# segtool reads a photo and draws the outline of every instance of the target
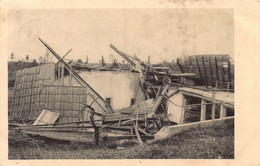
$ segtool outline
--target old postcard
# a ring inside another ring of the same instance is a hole
[[[259,145],[258,106],[259,60],[260,19],[259,15],[260,1],[250,0],[246,2],[205,0],[193,1],[157,0],[159,1],[64,1],[63,3],[56,1],[1,2],[1,93],[1,165],[53,165],[59,163],[67,165],[78,164],[95,164],[128,165],[132,164],[147,165],[259,165]]]

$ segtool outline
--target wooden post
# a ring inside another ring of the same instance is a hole
[[[99,144],[99,128],[96,126],[94,118],[95,113],[95,109],[88,105],[87,106],[91,111],[90,117],[90,121],[93,127],[95,132],[94,135],[94,141],[96,146],[100,145]]]
[[[201,112],[200,121],[202,121],[206,120],[206,100],[202,99],[201,100]]]
[[[186,103],[186,99],[184,95],[182,95],[182,105],[181,116],[179,124],[183,124],[184,122],[185,109],[187,109],[185,107]]]
[[[213,92],[212,99],[212,104],[213,102],[212,107],[212,115],[211,113],[212,117],[211,119],[214,120],[215,118],[215,113],[216,107],[215,98],[217,86],[217,81],[216,84],[215,88]]]
[[[221,103],[220,110],[220,119],[224,118],[225,117],[226,117],[227,110],[226,107],[222,104]]]
[[[139,146],[144,146],[143,143],[143,142],[141,138],[138,130],[138,126],[134,123],[133,123],[135,131],[137,137],[138,143],[141,145]]]

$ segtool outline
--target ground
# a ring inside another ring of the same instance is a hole
[[[59,142],[51,140],[34,139],[12,129],[9,130],[9,159],[174,159],[178,158],[185,159],[234,159],[234,123],[228,123],[220,126],[216,126],[205,128],[194,128],[164,140],[162,140],[147,144],[143,148],[136,143],[123,140],[119,141],[107,142],[97,147],[92,144],[94,143],[83,144],[81,143]]]

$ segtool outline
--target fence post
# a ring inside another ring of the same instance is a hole
[[[206,105],[206,100],[202,99],[201,100],[201,112],[200,121],[202,121],[206,120],[206,106],[205,103]]]
[[[180,123],[178,124],[183,124],[184,122],[185,109],[187,109],[185,107],[187,103],[185,96],[182,94],[182,103],[181,116]]]
[[[224,118],[225,117],[226,117],[227,110],[226,107],[222,104],[221,103],[220,110],[220,119]]]

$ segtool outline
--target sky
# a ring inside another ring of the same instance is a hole
[[[120,56],[108,46],[112,44],[119,49],[131,55],[136,55],[145,62],[150,54],[152,63],[158,63],[164,60],[171,61],[182,56],[209,54],[228,54],[234,58],[234,22],[232,9],[165,9],[63,9],[53,9],[47,10],[43,9],[27,10],[9,10],[8,15],[8,47],[9,53],[14,53],[14,60],[25,59],[26,54],[32,59],[38,60],[40,56],[44,56],[46,52],[46,47],[37,39],[39,37],[48,44],[62,57],[68,50],[72,49],[71,53],[66,57],[69,59],[81,59],[85,61],[87,55],[90,62],[94,63],[100,61],[102,54],[107,62],[111,62],[111,55],[120,62],[124,59]]]

